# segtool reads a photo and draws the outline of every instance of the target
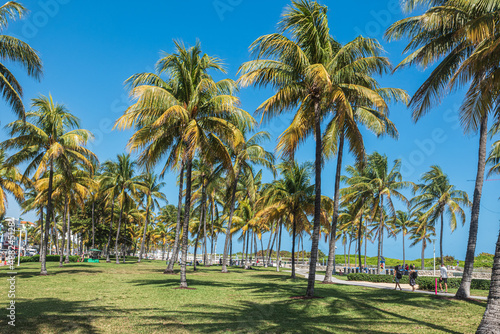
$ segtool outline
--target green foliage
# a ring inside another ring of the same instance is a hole
[[[393,283],[395,278],[391,275],[377,275],[358,273],[348,274],[347,279],[351,281],[362,281],[380,283]],[[436,277],[425,277],[419,276],[416,280],[420,290],[427,290],[431,291],[435,289],[435,281]],[[473,279],[471,283],[471,289],[478,290],[490,290],[490,280]],[[461,282],[461,278],[448,278],[448,289],[458,289]],[[403,276],[399,283],[405,284],[409,284],[408,276]],[[439,284],[439,278],[438,281]]]
[[[349,274],[347,275],[347,279],[351,281],[362,281],[380,283],[393,283],[394,281],[394,276],[392,275],[378,275],[359,273],[352,273],[354,274]],[[400,283],[404,284],[408,284],[409,282],[408,276],[404,276],[400,279]]]
[[[40,261],[40,257],[39,255],[36,255],[32,256],[23,256],[19,259],[21,263],[30,262],[38,262]],[[60,260],[60,255],[47,255],[46,258],[46,262],[59,262]],[[77,262],[79,258],[79,256],[69,256],[69,261],[72,262]],[[17,262],[17,256],[16,258],[15,262],[16,260]]]

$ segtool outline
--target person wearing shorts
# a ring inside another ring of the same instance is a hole
[[[442,283],[444,283],[445,287],[445,291],[447,294],[447,281],[448,277],[447,272],[447,268],[443,265],[445,264],[441,264],[440,273],[440,280],[439,284],[440,288],[440,292],[443,292]]]
[[[394,276],[394,280],[396,285],[394,289],[395,290],[399,287],[400,290],[402,290],[401,286],[400,285],[400,280],[402,277],[402,273],[400,267],[400,265],[398,265],[395,267]]]

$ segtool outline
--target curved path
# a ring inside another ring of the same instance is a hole
[[[394,283],[375,283],[367,282],[353,281],[341,280],[335,277],[332,277],[332,283],[339,284],[350,285],[381,289],[394,290]],[[296,269],[296,274],[304,276],[306,278],[308,278],[308,271],[303,269]],[[400,284],[403,288],[402,291],[408,292],[412,292],[411,287],[407,284]],[[415,290],[415,292],[426,294],[434,295],[436,293],[431,291]],[[447,297],[453,297],[456,295],[449,293],[441,293],[439,291],[437,295]],[[487,297],[481,296],[470,296],[471,299],[483,300],[487,300]],[[318,281],[323,281],[325,276],[317,274],[315,278],[317,282]]]

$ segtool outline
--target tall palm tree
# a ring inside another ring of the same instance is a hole
[[[20,118],[25,120],[25,109],[22,102],[23,94],[22,87],[13,74],[3,63],[6,61],[20,64],[29,76],[39,80],[42,75],[42,63],[37,52],[26,43],[14,37],[6,35],[0,35],[0,58],[2,62],[0,64],[0,91],[6,101],[12,108],[15,114]],[[0,7],[0,30],[5,30],[8,25],[8,19],[24,18],[28,11],[19,3],[14,1],[9,1]]]
[[[252,44],[251,49],[257,59],[243,64],[240,70],[243,74],[239,80],[243,85],[265,86],[270,85],[277,90],[276,94],[264,102],[257,110],[262,113],[263,119],[268,120],[289,110],[298,110],[291,125],[281,136],[278,146],[287,156],[291,157],[299,144],[310,134],[314,134],[316,144],[315,159],[316,210],[314,216],[315,225],[313,230],[311,256],[308,285],[306,295],[312,297],[314,293],[315,274],[320,226],[321,206],[321,163],[323,146],[322,142],[321,123],[331,110],[335,121],[331,132],[336,137],[353,118],[351,95],[361,96],[368,106],[373,106],[377,109],[384,110],[386,104],[380,94],[373,90],[359,84],[363,80],[346,80],[346,75],[362,68],[364,73],[383,72],[384,60],[376,57],[347,66],[342,57],[348,58],[350,50],[346,49],[335,59],[335,54],[342,47],[330,36],[327,15],[327,8],[314,1],[298,0],[286,9],[279,24],[279,33],[262,36]],[[369,54],[369,44],[374,45],[372,40],[359,39],[355,44],[363,53],[361,58]],[[354,147],[359,147],[359,132],[351,132],[347,138]],[[351,118],[344,117],[350,113]]]
[[[49,173],[47,195],[46,217],[42,258],[41,275],[47,275],[45,259],[46,254],[49,229],[52,218],[53,205],[52,199],[54,167],[58,167],[64,170],[68,169],[71,163],[78,162],[92,169],[92,160],[98,159],[91,151],[84,147],[92,136],[91,132],[79,128],[79,120],[67,110],[65,106],[54,102],[50,94],[48,98],[43,95],[32,100],[32,107],[36,110],[26,114],[26,121],[15,121],[7,125],[10,130],[11,139],[6,140],[1,144],[2,148],[19,150],[6,161],[11,165],[16,165],[26,162],[28,163],[24,175],[29,175],[34,171],[34,179],[39,179],[48,169]]]
[[[165,195],[159,190],[166,184],[163,182],[158,182],[158,177],[151,173],[146,173],[142,178],[142,184],[138,185],[138,190],[143,194],[145,198],[146,214],[146,218],[144,226],[143,235],[141,243],[140,254],[139,252],[138,262],[141,262],[143,251],[144,253],[144,242],[147,229],[149,224],[149,220],[150,212],[154,210],[160,206],[158,200],[166,200]]]
[[[450,218],[450,227],[452,232],[456,229],[458,216],[464,226],[466,217],[463,207],[470,207],[470,202],[466,192],[456,189],[455,186],[451,185],[448,177],[439,166],[433,165],[429,171],[423,174],[422,178],[423,184],[418,185],[418,190],[422,193],[411,200],[418,210],[424,211],[422,219],[429,220],[430,223],[435,224],[438,219],[440,219],[440,257],[441,265],[444,265],[443,254],[443,240],[444,218],[444,213],[447,212]]]
[[[188,229],[191,204],[192,162],[196,154],[209,161],[220,160],[228,169],[231,159],[225,144],[232,142],[236,145],[241,141],[242,137],[235,124],[251,124],[254,118],[236,106],[240,102],[233,94],[237,88],[235,82],[228,79],[215,82],[209,74],[208,70],[216,70],[224,73],[220,59],[202,53],[199,43],[188,49],[180,43],[176,43],[176,53],[166,54],[157,63],[157,74],[148,73],[136,74],[126,81],[132,89],[132,94],[137,100],[116,123],[117,128],[129,128],[135,125],[136,131],[129,141],[129,148],[133,150],[142,150],[138,162],[152,168],[164,157],[168,157],[163,172],[170,166],[180,165],[181,177],[186,173],[185,210],[184,221],[181,227],[179,210],[177,233],[181,233],[181,228],[187,232],[182,234],[181,288],[187,288],[186,269],[188,242]],[[164,73],[168,76],[166,81],[159,76]],[[181,200],[182,192],[180,188],[179,196]],[[172,256],[176,256],[177,248]]]
[[[7,157],[4,150],[0,149],[0,216],[3,216],[5,214],[7,206],[7,193],[11,193],[18,202],[22,202],[24,199],[24,191],[22,187],[23,183],[23,178],[17,168],[13,166],[6,165],[6,161]]]
[[[494,0],[465,1],[461,0],[403,0],[403,5],[406,12],[421,11],[422,5],[426,8],[423,14],[407,18],[394,23],[385,34],[390,41],[405,38],[411,40],[404,51],[412,51],[396,68],[400,68],[415,65],[420,65],[425,68],[434,63],[438,63],[428,78],[417,91],[408,105],[413,109],[413,119],[417,121],[445,96],[451,90],[463,87],[467,88],[464,100],[460,108],[460,117],[465,133],[479,133],[478,165],[471,214],[469,234],[463,277],[456,295],[459,298],[469,298],[479,222],[480,204],[486,164],[486,148],[488,128],[488,118],[490,114],[498,118],[498,94],[500,83],[498,72],[498,33],[496,16],[500,13],[500,4]]]
[[[232,151],[233,159],[233,163],[228,172],[230,176],[228,189],[229,199],[229,210],[228,221],[226,229],[226,236],[224,248],[222,267],[222,273],[228,273],[227,265],[228,261],[229,246],[231,238],[231,231],[232,221],[236,203],[236,193],[240,174],[245,170],[250,170],[252,165],[261,165],[268,168],[274,172],[274,158],[273,154],[265,150],[260,144],[265,140],[269,139],[269,133],[262,131],[254,134],[254,135],[247,139],[246,138],[238,143],[234,143]]]

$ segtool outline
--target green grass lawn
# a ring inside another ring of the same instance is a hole
[[[201,268],[196,274],[189,267],[188,282],[194,290],[173,289],[179,286],[179,275],[163,275],[164,263],[160,261],[147,261],[140,264],[132,263],[118,265],[101,263],[97,264],[75,263],[59,269],[57,263],[48,263],[49,276],[39,277],[39,263],[25,263],[18,270],[16,292],[16,333],[220,333],[224,332],[301,333],[327,333],[331,332],[352,333],[423,333],[439,332],[456,333],[475,332],[484,311],[486,302],[480,301],[459,301],[420,294],[349,286],[316,284],[315,294],[324,298],[308,300],[289,299],[304,294],[307,283],[305,279],[288,280],[289,273],[277,273],[271,268],[246,271],[241,269],[232,269],[230,274],[219,274],[220,267]],[[3,312],[0,318],[1,333],[8,333],[5,307],[7,303],[7,281],[3,279],[0,297]],[[6,277],[7,268],[0,268],[1,277]]]

